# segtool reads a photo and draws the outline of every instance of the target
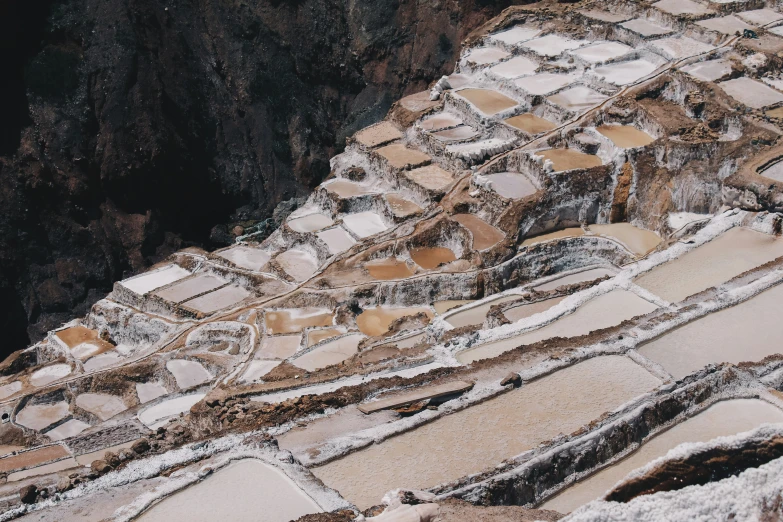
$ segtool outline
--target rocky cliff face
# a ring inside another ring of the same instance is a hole
[[[429,80],[452,67],[461,38],[510,3],[503,0],[363,1],[296,0],[224,1],[75,0],[42,4],[14,0],[0,6],[0,61],[4,69],[0,105],[0,298],[5,313],[0,316],[6,334],[1,356],[21,347],[68,318],[84,314],[89,306],[109,290],[113,281],[146,267],[187,244],[208,245],[231,239],[226,227],[212,225],[265,219],[279,202],[308,192],[329,173],[329,159],[343,146],[345,137],[383,116],[394,99],[425,88]]]

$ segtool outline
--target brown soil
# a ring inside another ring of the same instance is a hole
[[[554,511],[545,510],[529,509],[518,506],[477,506],[458,499],[448,499],[439,503],[439,514],[433,522],[531,522],[536,521],[553,522],[561,519],[564,515]]]

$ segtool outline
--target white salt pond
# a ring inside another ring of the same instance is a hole
[[[39,431],[63,419],[70,414],[68,402],[63,401],[54,403],[31,405],[26,405],[22,410],[17,413],[15,420],[16,423],[28,428]]]
[[[325,483],[362,509],[379,503],[386,491],[399,487],[423,489],[495,466],[505,459],[516,456],[561,433],[571,433],[601,415],[658,386],[660,381],[627,358],[618,355],[594,358],[550,375],[492,399],[439,419],[311,470]]]
[[[301,340],[301,335],[284,335],[282,336],[268,337],[264,339],[260,348],[256,355],[256,359],[287,359],[297,352],[300,346]]]
[[[779,285],[763,292],[749,300],[729,308],[708,315],[678,328],[638,348],[639,353],[660,364],[675,378],[679,379],[709,364],[722,362],[737,363],[747,361],[756,362],[769,355],[783,353],[780,340],[783,335],[783,324],[780,320],[779,308],[783,293],[783,286]]]
[[[542,73],[536,75],[520,78],[513,82],[516,86],[532,95],[547,95],[572,83],[578,78],[573,74],[564,74]]]
[[[611,223],[613,224],[595,225],[589,225],[590,232],[601,236],[612,238],[623,244],[626,248],[638,256],[644,255],[656,248],[661,243],[661,238],[654,232],[638,228],[628,223]]]
[[[741,103],[749,107],[758,109],[777,104],[783,102],[783,94],[761,82],[745,77],[740,77],[717,84],[730,96]]]
[[[658,458],[665,456],[667,452],[684,443],[706,442],[718,437],[729,436],[754,429],[765,423],[783,423],[783,412],[769,403],[756,399],[737,399],[719,402],[700,413],[645,442],[641,447],[622,460],[583,479],[541,505],[539,508],[567,513],[593,500],[600,498],[632,471],[641,467]]]
[[[525,239],[522,244],[523,247],[532,245],[552,240],[579,237],[584,235],[584,230],[580,227],[572,227],[544,234],[533,236]]]
[[[446,322],[457,328],[472,325],[480,325],[485,321],[487,314],[493,306],[518,299],[522,296],[515,294],[493,299],[485,303],[459,311],[445,318]]]
[[[783,182],[783,161],[778,161],[759,173],[762,176],[779,182]]]
[[[278,469],[255,459],[245,459],[230,464],[202,481],[168,497],[153,506],[136,519],[140,522],[169,522],[180,520],[191,522],[212,522],[229,519],[233,522],[287,522],[298,519],[307,514],[322,512],[321,508],[288,477]]]
[[[510,56],[509,53],[497,47],[485,47],[483,48],[478,48],[472,49],[466,57],[465,60],[479,65],[486,65],[496,63]]]
[[[633,83],[653,73],[658,67],[653,63],[643,59],[638,59],[625,62],[616,63],[595,68],[594,72],[606,81],[615,85],[622,86]]]
[[[333,220],[329,217],[325,215],[316,213],[290,220],[287,223],[288,227],[297,232],[306,233],[316,231],[330,226],[333,224]]]
[[[447,112],[441,112],[421,121],[418,125],[424,130],[429,131],[435,131],[458,126],[463,124],[463,120],[455,115]]]
[[[77,419],[70,419],[44,434],[53,441],[60,441],[77,435],[90,428],[91,425]]]
[[[357,236],[361,238],[369,237],[382,232],[388,229],[386,225],[378,214],[374,212],[367,211],[343,216],[343,225]]]
[[[701,214],[686,212],[670,212],[667,217],[667,221],[670,228],[675,231],[680,229],[690,223],[711,218],[711,214]]]
[[[189,411],[191,407],[203,399],[207,394],[191,394],[167,400],[152,406],[140,412],[138,416],[139,420],[149,428],[153,430],[167,423],[170,418]]]
[[[448,171],[436,165],[430,165],[404,172],[406,178],[426,189],[434,191],[442,191],[454,181],[453,175]]]
[[[713,13],[715,12],[713,11],[702,4],[691,0],[661,0],[653,4],[653,7],[657,8],[665,12],[675,15],[705,15]]]
[[[121,285],[139,295],[143,295],[151,291],[189,276],[191,273],[177,265],[169,265],[169,266],[156,270],[122,281]]]
[[[490,182],[490,188],[503,197],[511,199],[520,199],[534,194],[538,190],[526,175],[520,173],[504,172],[505,173],[490,174],[485,176]]]
[[[395,124],[389,121],[383,121],[379,123],[363,129],[355,134],[354,138],[358,142],[366,147],[372,148],[401,138],[402,134]]]
[[[84,364],[84,369],[87,373],[93,371],[110,366],[121,361],[122,357],[116,353],[105,353],[91,358]]]
[[[783,20],[783,15],[771,9],[765,8],[753,10],[736,13],[736,16],[749,23],[757,26],[766,25]]]
[[[731,61],[724,59],[716,59],[696,63],[681,68],[682,71],[702,81],[716,81],[732,73]]]
[[[464,364],[497,356],[504,352],[517,347],[534,343],[555,337],[570,338],[588,334],[593,331],[616,326],[626,320],[649,313],[657,309],[657,306],[626,290],[615,290],[590,300],[578,308],[573,313],[564,316],[545,326],[511,338],[485,344],[457,353],[457,359]]]
[[[209,381],[212,377],[206,369],[198,362],[187,360],[175,359],[167,362],[166,367],[174,376],[177,383],[180,389],[186,389]]]
[[[263,250],[243,245],[237,245],[216,253],[217,255],[232,262],[237,266],[243,268],[253,271],[259,271],[270,259],[270,255]]]
[[[582,86],[576,86],[551,96],[547,98],[550,102],[563,108],[570,111],[579,112],[589,109],[598,105],[609,98],[608,97],[588,87]]]
[[[97,393],[85,393],[78,395],[75,402],[77,406],[97,416],[100,420],[105,421],[128,409],[127,405],[124,403],[120,397],[112,395]]]
[[[410,307],[402,308],[376,307],[366,309],[356,317],[356,322],[357,326],[361,332],[370,337],[379,336],[386,333],[392,323],[396,320],[406,316],[416,315],[422,313],[428,317],[428,321],[434,316],[429,307]]]
[[[741,33],[745,30],[757,30],[754,26],[748,24],[739,18],[733,15],[728,15],[728,16],[712,18],[696,22],[696,24],[706,29],[726,35],[733,35],[737,32]]]
[[[503,313],[509,321],[514,322],[527,318],[550,309],[552,307],[562,301],[567,296],[562,296],[513,307],[504,311]]]
[[[521,46],[534,52],[539,55],[547,57],[554,57],[558,56],[564,52],[578,48],[588,42],[574,40],[554,34],[541,37],[528,41]]]
[[[599,9],[591,9],[589,10],[579,10],[580,13],[588,18],[599,21],[615,23],[621,22],[627,20],[633,16],[619,12],[612,12]]]
[[[275,258],[277,262],[283,270],[297,282],[303,281],[311,277],[318,270],[318,263],[315,257],[310,253],[300,249],[292,248],[280,254]]]
[[[573,273],[559,277],[542,284],[535,286],[534,290],[541,292],[546,291],[553,290],[561,286],[570,285],[595,280],[607,276],[612,277],[617,274],[615,271],[607,268],[598,267]],[[566,232],[571,229],[567,229],[560,232]]]
[[[347,250],[357,242],[341,227],[336,227],[336,228],[325,230],[317,233],[317,237],[326,244],[331,254],[335,255]]]
[[[161,290],[156,291],[155,295],[167,301],[174,303],[180,303],[189,300],[196,296],[216,289],[226,284],[227,281],[211,274],[204,273],[200,273],[174,284]]]
[[[479,136],[479,133],[474,128],[464,125],[455,128],[439,131],[432,134],[437,140],[446,143],[456,141],[470,140]]]
[[[490,35],[490,40],[494,40],[513,46],[531,39],[537,36],[541,33],[541,30],[535,27],[519,25],[507,30]]]
[[[158,383],[150,382],[152,383],[136,383],[136,391],[140,403],[146,403],[151,401],[168,393],[165,387]]]
[[[191,300],[186,301],[182,306],[204,313],[211,313],[237,304],[251,296],[249,291],[237,285],[229,285]]]
[[[67,376],[71,373],[71,366],[67,364],[54,364],[42,368],[34,372],[29,379],[30,384],[37,387],[45,386],[45,385]]]
[[[494,66],[490,70],[491,72],[498,76],[509,79],[521,76],[533,74],[539,67],[538,63],[526,57],[518,56]]]
[[[279,360],[253,360],[248,363],[245,371],[244,371],[240,380],[244,383],[249,383],[258,381],[281,363]]]
[[[312,350],[292,360],[291,363],[298,367],[308,371],[313,371],[339,363],[355,355],[358,351],[358,345],[366,337],[361,334],[350,334],[320,345]]]
[[[674,32],[670,28],[656,23],[647,19],[640,19],[629,20],[619,25],[644,37],[660,36]]]
[[[0,400],[4,399],[13,395],[18,392],[22,389],[22,383],[19,381],[12,381],[14,382],[0,386]]]
[[[672,60],[677,60],[706,53],[715,49],[712,45],[706,44],[685,36],[678,36],[659,39],[649,43],[655,51],[656,50],[666,58]],[[679,3],[682,0],[672,0]]]
[[[735,227],[709,242],[672,261],[659,266],[636,279],[635,283],[669,302],[678,302],[689,296],[723,283],[745,272],[775,259],[783,255],[783,241],[772,236],[741,227]]]
[[[570,52],[570,54],[590,63],[598,63],[616,59],[632,51],[632,48],[624,44],[617,42],[605,42],[586,46]]]

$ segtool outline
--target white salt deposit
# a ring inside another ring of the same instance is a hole
[[[574,40],[554,34],[551,34],[546,36],[534,39],[522,44],[522,47],[529,49],[539,55],[549,57],[556,57],[566,51],[575,49],[580,47],[587,42]]]
[[[535,73],[539,66],[535,61],[523,56],[518,56],[494,66],[489,70],[493,73],[498,76],[509,79],[531,74]]]
[[[19,381],[14,381],[10,383],[2,386],[0,386],[0,400],[4,399],[11,396],[16,393],[22,389],[22,383]]]
[[[669,213],[667,218],[669,227],[673,230],[676,231],[690,223],[710,218],[711,214],[701,214],[686,212],[672,212],[674,213]]]
[[[531,195],[535,193],[537,189],[527,176],[519,173],[508,172],[492,174],[485,176],[489,183],[490,188],[502,196],[511,199],[520,199]]]
[[[318,268],[318,263],[313,255],[305,251],[298,249],[290,249],[276,256],[276,260],[284,271],[295,280],[300,282],[305,280],[312,276]]]
[[[140,403],[144,403],[149,402],[168,393],[165,387],[158,383],[151,382],[149,383],[136,383],[136,391]]]
[[[521,78],[515,80],[514,84],[521,89],[533,95],[547,95],[572,83],[577,79],[577,75],[573,74],[561,74],[544,73]]]
[[[177,265],[171,265],[157,270],[147,272],[142,275],[121,281],[121,285],[139,295],[143,295],[151,291],[189,276],[191,273]]]
[[[254,271],[258,271],[270,260],[270,255],[266,252],[260,249],[242,245],[237,245],[216,253],[220,256],[230,261],[239,267]]]
[[[90,428],[91,425],[77,419],[70,419],[64,423],[45,433],[45,435],[53,441],[60,441],[77,435]]]
[[[486,65],[496,63],[510,56],[509,53],[497,47],[485,47],[483,48],[478,48],[472,49],[466,57],[465,60],[479,65]]]
[[[379,215],[375,212],[367,211],[343,216],[343,225],[357,236],[361,238],[365,238],[385,231],[387,227]]]
[[[97,393],[84,393],[77,396],[76,401],[76,405],[85,410],[97,416],[100,420],[105,421],[128,409],[127,405],[123,402],[121,398],[113,395]]]
[[[279,365],[282,362],[278,360],[253,360],[248,363],[245,371],[242,375],[240,381],[244,383],[248,383],[255,382],[259,380],[273,369]]]
[[[651,74],[659,67],[653,63],[643,59],[629,61],[598,67],[593,71],[606,81],[615,85],[623,86],[634,83]]]
[[[728,75],[732,72],[731,62],[726,59],[717,59],[702,62],[698,62],[681,68],[682,71],[694,77],[703,81],[716,81]]]
[[[329,217],[322,214],[311,214],[296,219],[290,220],[287,223],[288,227],[297,232],[306,233],[322,229],[332,225],[334,221]]]
[[[727,35],[733,35],[737,32],[741,33],[745,30],[755,30],[755,27],[746,23],[739,18],[733,15],[729,15],[727,16],[707,19],[697,22],[698,25],[706,29]]]
[[[174,359],[167,362],[166,367],[174,376],[178,386],[182,389],[186,389],[203,383],[209,381],[212,377],[206,369],[198,362],[187,360]]]
[[[436,131],[461,125],[464,121],[455,115],[447,112],[442,112],[434,115],[419,122],[418,125],[423,129],[427,131]]]
[[[63,419],[70,414],[68,402],[62,401],[54,403],[33,405],[27,404],[22,410],[17,413],[15,422],[25,427],[35,430],[41,430]]]
[[[113,352],[111,353],[106,353],[90,358],[84,365],[85,372],[90,372],[113,365],[121,361],[122,357],[118,354]]]
[[[724,91],[736,100],[750,107],[758,109],[777,104],[783,102],[783,94],[758,81],[745,77],[741,77],[722,82],[718,84]]]
[[[597,63],[606,61],[616,59],[628,53],[634,49],[622,43],[610,41],[586,46],[568,53],[590,63]]]
[[[549,281],[548,282],[534,287],[535,290],[540,292],[553,290],[561,286],[568,285],[595,280],[607,276],[612,277],[617,274],[615,271],[607,268],[593,268],[562,276]]]
[[[170,418],[189,411],[191,407],[203,399],[207,394],[192,394],[171,399],[152,406],[140,412],[138,416],[139,420],[149,428],[153,430],[167,423]]]
[[[640,18],[622,23],[619,25],[633,32],[645,37],[659,36],[671,33],[672,29],[649,20]]]
[[[757,26],[768,25],[783,20],[783,15],[769,8],[764,8],[755,10],[740,12],[735,15],[748,23]]]
[[[783,161],[778,161],[765,169],[758,173],[762,176],[776,181],[783,182]]]
[[[596,106],[605,101],[608,97],[586,86],[577,86],[551,96],[547,98],[549,101],[570,111],[581,112]]]
[[[314,349],[292,360],[291,363],[308,371],[313,371],[339,363],[351,357],[357,353],[359,344],[366,336],[359,334],[350,334],[320,345]]]
[[[211,313],[237,304],[252,295],[249,291],[237,285],[229,285],[191,300],[184,302],[182,306],[204,313]]]
[[[712,45],[706,44],[685,36],[678,36],[656,40],[650,43],[652,48],[670,60],[679,60],[684,58],[706,53],[715,49]],[[673,0],[678,2],[681,0]]]
[[[42,368],[31,375],[29,382],[34,386],[40,387],[67,376],[71,373],[71,367],[67,364],[54,364]]]
[[[341,227],[336,227],[336,228],[325,230],[317,233],[317,237],[323,241],[328,247],[331,254],[335,255],[347,250],[357,242]]]
[[[658,2],[653,4],[654,7],[671,14],[678,15],[706,15],[714,12],[702,4],[691,0],[661,0]]]
[[[537,36],[541,33],[540,29],[534,27],[519,25],[508,30],[497,33],[490,36],[490,40],[494,40],[509,45],[513,46],[531,39]]]

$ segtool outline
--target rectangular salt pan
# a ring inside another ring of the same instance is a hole
[[[745,272],[775,259],[783,255],[783,240],[745,228],[738,227],[672,261],[659,266],[635,280],[636,284],[670,302],[678,302],[689,296],[723,283]]]
[[[716,59],[692,64],[682,68],[682,71],[702,81],[716,81],[730,74],[732,70],[731,62],[725,59]]]
[[[668,59],[677,60],[706,53],[715,49],[714,46],[700,42],[688,37],[680,36],[657,40],[653,41],[650,45],[661,54]]]
[[[504,43],[508,45],[515,45],[533,38],[539,35],[542,30],[532,27],[520,26],[516,26],[511,29],[490,35],[490,39]]]
[[[771,9],[764,8],[762,9],[754,10],[737,13],[736,16],[740,18],[746,22],[757,26],[766,25],[783,20],[783,15]]]
[[[547,95],[572,83],[577,79],[577,76],[572,74],[561,74],[544,73],[522,78],[515,80],[514,84],[521,89],[533,95]]]
[[[595,68],[595,73],[604,78],[604,80],[615,85],[623,86],[634,83],[651,74],[659,67],[646,60],[641,59],[631,61],[618,63]]]
[[[494,66],[489,70],[493,73],[504,78],[514,78],[535,73],[539,66],[536,62],[526,57],[518,56],[500,64]]]
[[[602,414],[658,386],[659,381],[626,357],[608,356],[595,358],[565,369],[489,400],[436,420],[311,470],[317,477],[362,509],[379,503],[386,491],[397,487],[423,489],[495,466],[505,459],[516,456],[561,433],[571,433]],[[614,393],[603,393],[609,388]]]
[[[137,294],[142,295],[161,287],[182,279],[190,275],[190,272],[176,265],[171,265],[161,269],[152,271],[136,277],[122,281],[121,285]]]
[[[617,42],[604,42],[583,47],[577,50],[572,51],[570,54],[578,57],[590,63],[597,63],[615,59],[621,57],[634,49],[624,44]]]
[[[365,238],[385,231],[387,227],[379,215],[373,212],[361,212],[354,214],[348,214],[343,217],[343,225],[357,236],[361,238]]]
[[[254,271],[258,271],[270,260],[270,255],[266,252],[260,249],[242,245],[237,245],[217,253],[217,255],[232,262],[239,267]]]
[[[707,29],[727,35],[733,35],[737,32],[741,33],[746,30],[755,30],[755,27],[744,22],[735,16],[731,15],[725,17],[713,18],[697,22],[697,25]]]
[[[226,281],[213,275],[201,273],[174,285],[159,291],[154,294],[165,300],[175,303],[179,303],[192,298],[200,294],[214,290],[227,283]]]
[[[555,57],[566,51],[576,49],[587,42],[582,41],[578,41],[552,34],[546,36],[527,41],[523,46],[539,55],[549,57]]]
[[[465,58],[465,61],[477,64],[478,65],[486,65],[496,63],[510,56],[508,52],[496,47],[488,47],[482,48],[472,49]]]
[[[609,97],[587,87],[581,86],[577,86],[546,98],[551,102],[564,108],[571,111],[580,112],[590,109],[600,104]]]
[[[644,37],[659,36],[673,32],[670,28],[658,24],[649,20],[640,18],[628,21],[619,25]]]
[[[674,15],[706,15],[714,12],[703,5],[692,0],[662,0],[652,5],[656,8]]]
[[[317,233],[317,237],[326,244],[331,254],[334,255],[338,254],[347,250],[357,242],[341,227],[335,227],[337,228],[327,230]]]
[[[736,100],[751,108],[759,109],[783,102],[783,94],[760,82],[746,77],[741,77],[719,83],[719,86],[729,95]]]

